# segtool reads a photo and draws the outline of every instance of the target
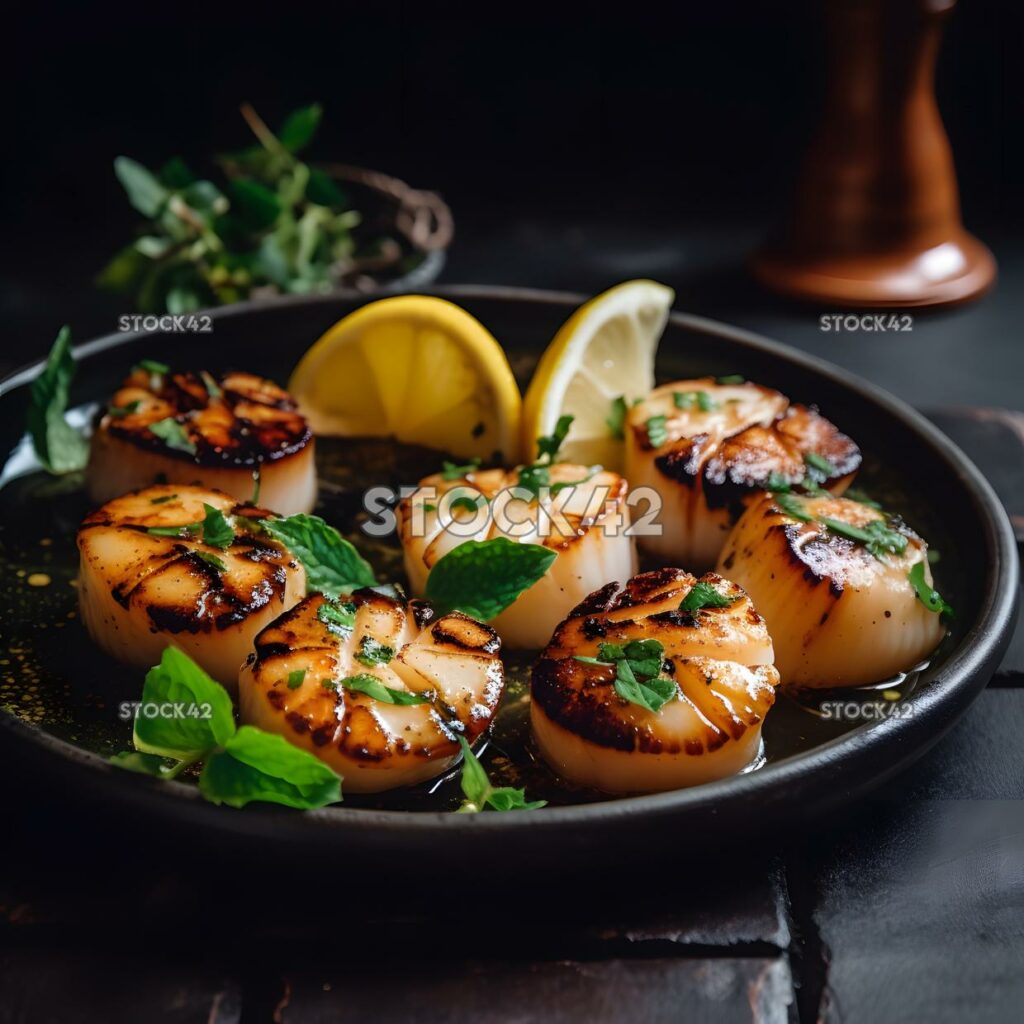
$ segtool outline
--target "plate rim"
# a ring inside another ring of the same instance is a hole
[[[449,812],[388,810],[334,806],[299,814],[271,805],[250,805],[240,815],[205,801],[194,785],[133,775],[111,765],[103,756],[59,738],[2,710],[0,720],[5,736],[30,744],[37,752],[94,770],[95,776],[117,789],[116,799],[154,809],[162,803],[200,824],[264,839],[299,833],[307,840],[336,834],[336,829],[442,836],[530,831],[538,835],[562,829],[604,825],[618,819],[675,817],[698,812],[716,813],[717,806],[742,802],[773,803],[793,785],[820,774],[836,781],[835,801],[876,787],[939,741],[986,685],[1008,643],[1017,613],[1019,570],[1016,542],[1008,516],[990,484],[959,447],[913,407],[876,384],[829,361],[741,327],[694,314],[672,311],[668,321],[677,327],[733,341],[824,377],[870,405],[880,406],[917,433],[950,468],[967,493],[984,528],[987,557],[981,606],[973,624],[944,662],[933,684],[905,698],[914,707],[912,716],[872,721],[819,745],[758,770],[693,787],[652,794],[614,797],[595,803],[548,807],[537,815],[495,814],[456,815]],[[451,299],[494,300],[565,307],[567,313],[591,297],[577,292],[481,284],[449,284],[416,292]],[[220,320],[282,308],[340,304],[357,309],[360,300],[328,293],[315,296],[290,296],[240,303],[196,313]],[[77,361],[152,336],[153,331],[107,333],[73,348]],[[884,767],[866,775],[849,770],[900,736],[919,734],[902,757],[888,758]],[[44,368],[44,358],[8,372],[0,382],[0,397],[29,382]],[[946,674],[957,680],[941,685]]]

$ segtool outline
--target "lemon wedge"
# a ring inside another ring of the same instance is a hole
[[[623,457],[621,436],[616,429],[616,406],[644,396],[654,387],[654,357],[675,296],[672,289],[650,280],[633,280],[614,287],[580,306],[560,329],[541,358],[525,396],[522,439],[524,455],[531,458],[537,437],[551,434],[561,415],[570,414],[575,418],[561,450],[562,459],[586,465],[597,464],[621,472]]]
[[[410,295],[382,299],[365,305],[333,325],[303,356],[290,379],[289,389],[316,433],[339,436],[387,436],[437,449],[460,458],[478,457],[513,462],[518,458],[521,423],[521,397],[506,356],[495,338],[470,314],[451,302],[431,296]]]

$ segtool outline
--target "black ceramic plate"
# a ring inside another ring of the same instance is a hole
[[[460,814],[348,804],[305,814],[255,805],[240,811],[206,804],[191,784],[159,782],[113,769],[105,762],[111,740],[93,732],[91,723],[115,715],[95,694],[104,692],[96,671],[117,680],[118,668],[97,663],[78,621],[67,616],[75,604],[70,582],[81,496],[54,494],[51,480],[10,482],[1,490],[4,622],[0,643],[3,743],[21,762],[59,777],[62,786],[222,844],[233,840],[271,850],[299,845],[308,853],[345,851],[391,863],[509,862],[572,865],[576,853],[598,861],[611,860],[655,836],[673,832],[692,846],[857,797],[922,755],[960,715],[989,679],[1008,641],[1015,615],[1018,569],[1015,544],[1006,516],[989,486],[965,456],[921,416],[890,396],[830,365],[727,325],[678,314],[670,319],[659,353],[659,378],[738,373],[818,407],[865,450],[865,469],[859,481],[901,513],[944,554],[937,570],[939,585],[958,609],[952,632],[928,668],[902,685],[902,714],[839,729],[783,697],[765,723],[767,763],[756,771],[698,788],[655,795],[565,803],[529,813]],[[103,401],[134,360],[148,356],[182,366],[238,366],[284,381],[298,358],[320,333],[357,304],[331,296],[234,307],[214,313],[212,334],[112,335],[78,348],[79,367],[72,404]],[[468,287],[440,290],[473,312],[505,345],[518,377],[525,382],[540,351],[582,297],[511,289]],[[9,452],[18,445],[35,366],[14,375],[0,385],[0,447]],[[32,571],[48,574],[49,587],[30,587]]]

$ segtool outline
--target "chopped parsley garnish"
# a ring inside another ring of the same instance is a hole
[[[301,686],[304,681],[307,669],[298,669],[290,672],[287,678],[287,685],[289,689],[296,689]]]
[[[189,437],[180,423],[172,417],[167,417],[149,425],[148,429],[166,444],[168,448],[184,452],[195,456],[197,450],[195,445]]]
[[[688,410],[696,407],[702,412],[712,411],[718,407],[713,398],[704,390],[673,392],[673,401],[676,408],[682,410]]]
[[[203,524],[202,521],[199,521],[176,526],[152,527],[148,528],[146,532],[151,535],[169,537],[175,537],[181,539],[188,537],[194,536],[200,532]]]
[[[575,660],[585,663],[613,667],[617,670],[613,688],[620,697],[653,713],[657,713],[663,705],[678,696],[678,687],[676,681],[660,676],[664,662],[664,649],[662,644],[654,639],[631,641],[624,645],[612,643],[600,643],[598,650],[598,657],[576,656]]]
[[[123,418],[135,413],[139,408],[141,404],[141,400],[134,400],[123,406],[109,406],[107,411],[109,416],[115,419]]]
[[[887,553],[898,555],[904,554],[909,540],[904,534],[892,528],[882,520],[873,520],[860,527],[829,517],[819,517],[818,521],[837,534],[865,545],[873,556],[880,559]]]
[[[788,480],[776,471],[772,471],[764,485],[765,489],[776,494],[791,492],[791,485]]]
[[[625,423],[627,412],[627,404],[624,396],[621,395],[611,401],[610,413],[605,422],[612,437],[618,440],[624,440]]]
[[[442,465],[442,479],[447,480],[455,480],[465,477],[479,467],[482,461],[480,457],[475,457],[468,463],[459,465],[449,461],[445,460]]]
[[[318,608],[317,616],[320,621],[327,626],[329,631],[339,636],[348,637],[355,624],[356,605],[348,602],[336,603],[326,599]]]
[[[557,458],[559,451],[569,432],[574,416],[567,414],[559,417],[552,435],[537,437],[537,458],[538,462],[546,457],[548,463],[554,462]]]
[[[908,579],[915,592],[917,597],[929,611],[951,618],[955,617],[954,610],[936,589],[928,584],[925,577],[925,562],[916,562],[908,573]]]
[[[208,371],[200,371],[200,376],[208,395],[209,399],[220,399],[223,395],[223,391]]]
[[[865,492],[861,489],[857,488],[849,488],[843,493],[843,497],[857,502],[878,510],[882,509],[881,504],[873,499]]]
[[[170,373],[170,367],[166,364],[156,360],[148,359],[143,359],[132,367],[133,370],[140,369],[148,373],[162,376]]]
[[[532,494],[534,498],[539,498],[542,488],[551,487],[550,472],[550,465],[556,461],[561,445],[567,436],[574,417],[570,415],[563,415],[558,419],[554,432],[550,435],[538,437],[537,442],[538,455],[534,463],[520,467],[516,486]],[[553,493],[586,480],[589,476],[578,481],[564,482],[553,487]]]
[[[721,594],[709,583],[699,581],[691,589],[679,605],[680,610],[686,612],[694,612],[706,608],[717,608],[728,607],[738,598]]]
[[[475,514],[482,504],[486,504],[486,500],[481,494],[474,497],[467,495],[460,495],[453,498],[450,502],[449,508],[453,512],[458,509],[465,509],[471,513]]]
[[[664,444],[668,439],[667,426],[667,417],[664,415],[657,415],[648,418],[646,422],[646,429],[649,443],[653,448],[657,448]]]
[[[204,543],[220,548],[227,548],[234,540],[234,531],[221,511],[204,502],[205,517],[202,523],[202,539]]]
[[[820,474],[820,480],[824,480],[839,475],[839,470],[831,461],[815,452],[811,451],[804,454],[804,462],[813,473]]]
[[[802,522],[809,522],[813,521],[813,517],[806,512],[803,502],[797,496],[787,493],[775,493],[774,498],[775,504],[787,515]]]
[[[530,810],[546,806],[546,800],[529,801],[525,800],[525,789],[509,787],[493,787],[485,771],[465,738],[460,733],[457,737],[463,753],[463,765],[461,779],[461,787],[465,798],[458,811],[462,813],[476,813],[488,808],[498,811]]]
[[[434,503],[424,502],[422,505],[423,510],[426,512],[433,512],[437,510],[437,507]]]
[[[745,383],[745,377],[739,374],[732,374],[716,377],[716,383],[720,385],[737,385]]]
[[[430,703],[430,698],[422,694],[397,689],[386,686],[378,677],[365,673],[361,673],[341,679],[340,686],[351,691],[364,693],[374,699],[388,704],[408,706]]]
[[[393,658],[395,654],[394,648],[384,644],[369,635],[364,635],[360,641],[360,650],[355,656],[356,660],[369,667],[388,664]]]

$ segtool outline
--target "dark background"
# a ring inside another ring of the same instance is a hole
[[[237,105],[247,99],[273,125],[302,103],[321,101],[326,115],[310,156],[378,168],[444,194],[456,213],[457,237],[445,279],[591,289],[631,275],[670,277],[704,237],[703,227],[742,226],[727,254],[737,265],[781,205],[817,110],[823,66],[819,3],[529,3],[511,5],[400,3],[308,5],[31,5],[19,8],[9,29],[3,63],[6,137],[2,313],[9,345],[26,354],[43,349],[61,320],[70,319],[78,339],[109,330],[124,301],[93,294],[91,278],[128,238],[136,221],[111,171],[113,157],[126,153],[153,167],[178,153],[199,170],[211,155],[249,142]],[[958,162],[967,222],[997,247],[1014,225],[1024,193],[1022,14],[1016,3],[973,0],[953,11],[940,63],[937,90]],[[607,230],[613,252],[599,265],[567,235],[597,225]],[[516,254],[524,245],[537,251],[517,265]],[[700,308],[702,286],[687,305]]]

